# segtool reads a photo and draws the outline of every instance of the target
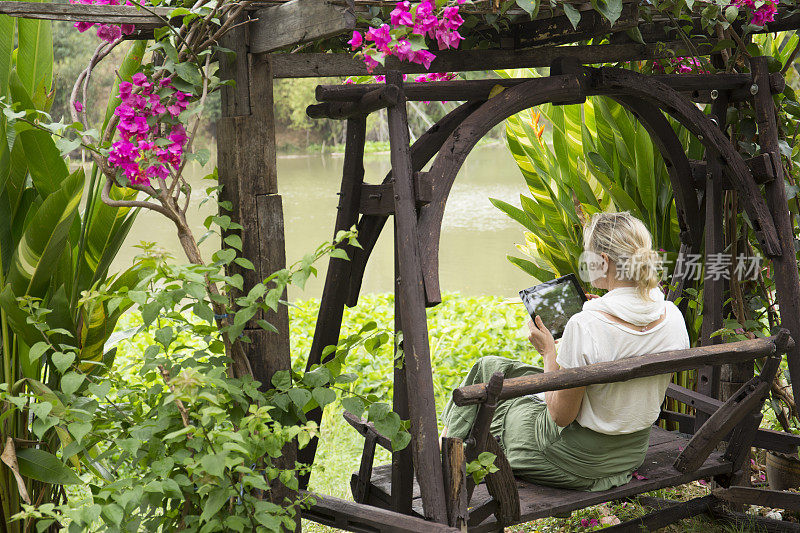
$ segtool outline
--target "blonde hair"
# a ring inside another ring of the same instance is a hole
[[[652,236],[644,224],[628,211],[616,213],[603,212],[594,214],[584,230],[583,236],[585,249],[596,254],[605,253],[615,263],[618,280],[635,281],[639,296],[647,300],[651,300],[650,291],[658,285],[660,278],[658,253],[652,249]]]

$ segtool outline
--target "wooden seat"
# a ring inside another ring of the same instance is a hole
[[[695,471],[684,474],[674,469],[672,465],[692,436],[655,427],[651,432],[649,449],[642,465],[637,472],[646,479],[633,479],[628,484],[599,492],[578,491],[544,486],[516,479],[521,505],[520,523],[576,510],[609,501],[627,498],[643,493],[702,479],[707,479],[717,475],[731,473],[732,463],[723,459],[722,453],[715,452]],[[376,499],[384,499],[388,502],[388,495],[391,490],[391,465],[382,465],[375,468],[372,475],[373,495]],[[499,527],[494,514],[490,513],[478,524],[470,523],[468,530],[473,532],[495,531]],[[470,504],[471,512],[490,500],[485,483],[475,488]],[[415,481],[413,506],[416,513],[421,515],[422,507],[418,487]]]

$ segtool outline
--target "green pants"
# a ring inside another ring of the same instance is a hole
[[[649,428],[631,434],[617,435],[602,434],[581,426],[576,422],[560,429],[550,416],[545,403],[535,396],[526,396],[499,402],[489,430],[499,441],[515,474],[526,481],[555,487],[594,491],[605,490],[630,482],[632,472],[642,465],[649,444]],[[542,372],[541,368],[502,357],[491,356],[480,359],[471,369],[461,386],[488,382],[493,372],[502,371],[507,379]],[[450,437],[466,438],[477,413],[477,406],[457,406],[450,400],[444,408],[442,419]]]

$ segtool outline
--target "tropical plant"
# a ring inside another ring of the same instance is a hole
[[[627,210],[643,221],[653,235],[655,247],[667,251],[667,257],[674,257],[680,245],[675,205],[668,173],[660,153],[642,124],[629,112],[608,97],[589,97],[583,105],[543,105],[511,117],[506,121],[507,143],[527,184],[530,195],[520,195],[521,208],[493,198],[493,204],[525,228],[525,242],[516,246],[527,258],[508,256],[510,261],[542,282],[564,274],[579,272],[578,258],[582,250],[582,225],[591,215],[600,211]],[[687,152],[696,154],[697,148],[685,129],[677,127],[676,131]],[[537,75],[531,70],[499,72],[504,77],[520,77]]]
[[[102,350],[125,306],[109,307],[84,300],[85,293],[107,282],[110,266],[130,228],[136,212],[128,208],[110,207],[101,202],[95,169],[87,189],[83,167],[70,171],[65,155],[72,146],[23,119],[34,115],[49,120],[47,113],[52,101],[53,61],[50,24],[46,21],[15,19],[0,14],[0,95],[7,104],[0,118],[0,338],[2,342],[2,384],[6,391],[23,391],[33,387],[59,388],[58,373],[54,371],[67,356],[57,347],[66,342],[79,348],[69,365],[95,375],[101,374],[113,358],[114,352]],[[51,452],[72,440],[68,430],[58,431],[51,427],[42,432],[31,426],[25,413],[13,410],[3,412],[3,462],[10,467],[0,474],[3,531],[17,531],[20,524],[11,522],[11,516],[19,511],[20,500],[47,502],[56,498],[62,488],[53,484],[52,467],[60,462]],[[42,318],[48,325],[53,349],[42,344],[41,332],[20,306],[19,298],[37,302],[50,310]],[[135,43],[123,69],[128,69],[141,59],[143,47]],[[116,276],[110,287],[119,289],[135,278],[131,270]],[[119,198],[131,195],[115,188],[110,193]],[[19,452],[28,458],[15,457],[15,447],[32,446]],[[41,409],[36,405],[29,405],[30,410]],[[18,46],[12,50],[15,35]],[[107,116],[114,110],[110,103]]]

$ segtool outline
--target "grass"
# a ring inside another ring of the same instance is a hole
[[[528,344],[525,323],[527,318],[521,306],[507,305],[500,299],[488,296],[470,297],[452,293],[445,295],[441,305],[428,310],[428,317],[437,409],[439,413],[451,392],[459,383],[461,378],[478,358],[485,355],[500,355],[518,359],[534,364],[540,364],[540,358]],[[310,490],[351,500],[349,481],[360,462],[363,439],[341,416],[343,409],[335,404],[325,410],[321,430],[321,439],[311,477]],[[614,517],[622,521],[645,515],[649,510],[634,502],[621,502],[591,507],[573,512],[569,518],[547,518],[507,528],[509,532],[522,533],[576,532],[598,530],[609,526],[601,520],[611,521]],[[359,373],[360,379],[354,385],[358,393],[373,393],[384,399],[391,398],[391,363],[391,350],[387,347],[374,357],[364,352],[352,353],[348,360],[349,371]],[[356,331],[367,321],[375,320],[380,327],[391,329],[393,321],[393,296],[389,294],[362,295],[358,306],[345,312],[343,335]],[[290,310],[293,363],[296,369],[304,367],[319,304],[316,299],[296,303]],[[699,533],[725,533],[757,531],[754,527],[737,528],[702,516],[681,521],[659,531]],[[682,501],[708,494],[709,488],[696,481],[683,486],[652,492],[649,496]],[[340,530],[304,520],[303,532],[328,533]],[[380,448],[376,454],[375,466],[390,462],[390,454]],[[599,523],[594,526],[588,525],[594,519]]]

